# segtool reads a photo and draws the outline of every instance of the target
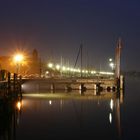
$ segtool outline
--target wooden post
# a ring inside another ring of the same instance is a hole
[[[22,97],[22,76],[20,74],[19,81],[19,92],[21,99]]]
[[[13,88],[13,92],[15,98],[17,95],[17,74],[14,73]]]
[[[7,92],[8,90],[8,96],[11,92],[11,75],[9,71],[8,73],[8,87]]]

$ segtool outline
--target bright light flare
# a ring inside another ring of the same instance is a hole
[[[14,57],[14,61],[16,62],[20,62],[23,61],[24,58],[22,54],[16,54]]]
[[[109,121],[111,125],[112,122],[112,113],[109,113]]]
[[[109,61],[112,62],[112,58],[109,58]]]
[[[51,68],[53,67],[53,63],[48,63],[48,67]]]
[[[49,105],[52,105],[52,101],[50,99],[49,101]]]
[[[112,62],[109,64],[111,68],[114,68],[114,63]]]
[[[57,64],[56,67],[57,70],[60,70],[60,65]]]
[[[16,105],[17,108],[20,112],[21,109],[21,105],[22,107],[21,101],[18,101]]]

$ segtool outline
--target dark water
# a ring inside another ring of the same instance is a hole
[[[126,78],[126,84],[125,92],[117,93],[102,93],[98,95],[94,91],[86,92],[82,95],[77,91],[69,93],[54,93],[40,94],[42,93],[34,94],[28,94],[24,95],[20,107],[20,102],[17,107],[17,102],[7,103],[1,103],[0,114],[1,119],[0,122],[0,140],[8,140],[12,139],[19,140],[26,140],[30,139],[35,140],[58,139],[93,139],[98,140],[103,139],[112,140],[116,140],[120,139],[125,140],[139,139],[140,125],[140,108],[139,110],[140,102],[140,79],[132,79]]]

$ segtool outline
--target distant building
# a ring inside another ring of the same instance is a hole
[[[33,74],[40,75],[41,67],[41,61],[39,57],[38,58],[38,53],[36,49],[34,49],[32,53],[31,57],[29,57],[29,61],[30,69],[28,72],[29,74]]]

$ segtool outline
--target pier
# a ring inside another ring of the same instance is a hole
[[[61,72],[59,73],[60,75],[59,76],[41,77],[41,74],[39,78],[35,77],[31,77],[33,78],[27,77],[29,78],[23,78],[22,87],[22,91],[25,92],[30,92],[44,90],[55,92],[55,90],[64,90],[68,91],[75,90],[79,90],[83,92],[83,91],[90,90],[95,90],[98,92],[105,90],[106,91],[113,91],[124,90],[124,77],[121,73],[121,65],[120,67],[121,60],[121,56],[122,42],[120,38],[117,43],[117,45],[115,55],[115,63],[111,62],[112,72],[91,71],[85,70],[83,68],[83,64],[82,60],[83,60],[82,56],[83,52],[82,53],[83,47],[83,46],[81,43],[80,45],[74,68],[64,67],[66,66],[56,65],[56,67],[53,63],[49,63],[48,66],[50,71],[46,71],[46,74],[48,74],[52,72],[56,72],[54,73]],[[77,69],[75,69],[78,59],[81,54],[80,60],[81,66],[81,68]],[[55,75],[53,74],[55,73],[51,74],[49,75]],[[90,75],[87,74],[91,73],[90,74]],[[71,72],[72,74],[69,73]]]
[[[122,42],[120,38],[117,43],[114,62],[111,59],[110,63],[111,69],[112,67],[111,72],[101,71],[92,69],[88,70],[83,67],[82,56],[83,52],[83,44],[80,44],[79,50],[76,59],[74,67],[67,67],[61,64],[61,65],[50,63],[48,63],[48,67],[42,66],[40,61],[37,56],[38,56],[37,52],[35,49],[33,52],[33,60],[29,59],[33,63],[28,63],[32,65],[30,73],[26,74],[26,78],[25,75],[26,67],[22,67],[22,62],[25,61],[23,55],[19,54],[15,55],[14,60],[15,67],[16,73],[11,73],[6,70],[1,70],[0,73],[0,95],[1,97],[5,97],[22,96],[22,92],[26,93],[27,92],[36,92],[45,90],[47,91],[54,92],[57,90],[64,90],[66,91],[79,90],[83,92],[87,90],[94,90],[98,92],[103,91],[111,92],[112,91],[124,90],[124,76],[120,73],[121,68],[120,64],[121,58],[121,54]],[[79,56],[80,58],[80,68],[76,68],[77,63]],[[41,70],[44,68],[44,71]],[[22,75],[22,77],[20,76],[18,75]],[[32,76],[34,77],[29,77]]]
[[[87,90],[96,90],[97,92],[100,91],[109,91],[107,92],[114,91],[123,90],[124,86],[123,85],[124,79],[121,78],[122,79],[120,82],[116,79],[110,78],[64,78],[60,79],[54,78],[45,79],[41,78],[35,79],[22,79],[22,91],[23,93],[30,92],[42,91],[44,90],[54,92],[57,90],[69,91],[76,90],[86,91]],[[117,84],[119,83],[119,85]]]
[[[22,97],[21,86],[22,81],[22,77],[17,75],[18,74],[8,72],[7,70],[0,70],[0,99],[16,99],[14,98]]]

